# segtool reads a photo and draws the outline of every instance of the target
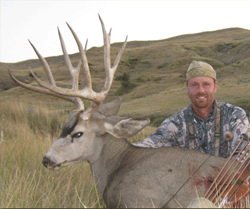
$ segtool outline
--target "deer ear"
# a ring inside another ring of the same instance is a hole
[[[105,103],[104,103],[99,107],[98,112],[108,117],[109,116],[113,116],[117,115],[120,108],[120,106],[122,101],[123,100],[119,97],[116,98],[111,100]]]
[[[107,123],[105,124],[106,130],[109,133],[114,136],[118,138],[127,138],[136,135],[136,134],[150,123],[150,119],[134,120],[130,118],[131,119],[124,119],[120,121],[116,124],[115,125],[107,124]]]

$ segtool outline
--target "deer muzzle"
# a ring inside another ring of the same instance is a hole
[[[43,165],[47,168],[55,164],[54,162],[49,159],[49,158],[45,156],[42,161]]]
[[[43,165],[47,168],[49,169],[56,170],[60,168],[62,164],[66,163],[67,161],[66,159],[64,162],[60,163],[56,163],[49,158],[50,157],[45,156],[42,161]]]

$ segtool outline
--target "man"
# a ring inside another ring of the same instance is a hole
[[[167,119],[158,127],[157,131],[142,141],[133,145],[137,146],[158,148],[161,147],[178,146],[193,149],[208,154],[227,158],[233,151],[243,135],[244,133],[250,137],[249,124],[245,111],[241,108],[231,104],[215,101],[214,96],[218,85],[215,71],[212,66],[207,63],[200,61],[193,61],[188,68],[186,75],[187,80],[186,85],[187,90],[191,103],[189,107],[180,111],[176,114]]]

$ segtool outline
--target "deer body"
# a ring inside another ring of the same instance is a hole
[[[121,163],[114,172],[109,173],[109,180],[104,190],[103,196],[108,207],[124,207],[133,208],[137,207],[141,208],[145,207],[152,208],[171,207],[169,208],[187,207],[192,199],[198,196],[196,195],[202,196],[207,188],[206,181],[210,181],[210,177],[215,177],[218,172],[220,166],[225,162],[223,158],[220,162],[211,161],[199,170],[199,174],[195,175],[184,185],[192,173],[191,172],[192,168],[198,168],[197,165],[208,157],[205,155],[200,155],[190,150],[178,148],[164,148],[156,150],[146,148],[146,150],[134,147],[130,147],[127,151],[123,161],[119,162]],[[193,160],[197,158],[195,157],[200,157],[199,162]],[[95,175],[96,181],[98,181],[98,177]],[[180,188],[180,190],[175,196],[175,194]],[[175,197],[171,200],[170,200],[173,196]]]
[[[112,121],[108,118],[96,112],[87,122],[79,120],[73,129],[69,126],[71,130],[68,135],[58,139],[58,142],[54,144],[44,158],[43,163],[48,167],[55,169],[73,162],[82,161],[86,160],[90,163],[92,174],[98,189],[102,195],[108,207],[127,207],[131,208],[140,207],[175,207],[187,207],[192,199],[199,195],[203,195],[210,185],[210,181],[214,179],[225,162],[225,159],[200,153],[196,151],[188,149],[176,147],[162,148],[155,149],[151,148],[142,148],[133,146],[125,139],[131,131],[135,132],[139,131],[142,127],[148,124],[149,120],[129,120],[116,116],[112,116]],[[85,132],[79,138],[75,139],[71,142],[72,136],[80,132]],[[197,168],[205,161],[207,162],[199,169]],[[71,151],[68,144],[72,144],[72,149]],[[205,160],[209,157],[208,161]],[[192,174],[194,175],[189,179]],[[198,172],[194,172],[198,169]]]
[[[39,86],[24,83],[18,80],[10,73],[11,78],[19,85],[30,90],[58,97],[74,103],[78,108],[71,113],[69,122],[64,128],[60,137],[55,141],[43,160],[44,166],[52,170],[56,170],[63,166],[77,162],[88,161],[98,189],[103,196],[108,207],[129,207],[133,208],[138,207],[187,207],[193,198],[204,195],[205,191],[224,163],[225,159],[212,156],[208,159],[207,155],[191,150],[177,147],[173,148],[166,148],[154,149],[134,147],[124,139],[134,135],[150,123],[148,119],[142,120],[137,120],[122,118],[117,116],[121,102],[120,97],[103,104],[103,102],[111,87],[115,72],[117,68],[127,42],[126,39],[111,68],[110,53],[110,31],[108,35],[100,17],[103,32],[104,46],[104,65],[106,77],[103,87],[100,92],[93,91],[92,86],[90,72],[86,55],[86,46],[83,48],[81,43],[72,28],[68,25],[77,43],[80,53],[80,60],[78,65],[75,69],[71,63],[68,55],[61,35],[59,30],[60,40],[67,67],[70,73],[72,82],[71,89],[65,89],[57,86],[47,62],[39,53],[35,47],[31,44],[42,63],[49,81],[49,83],[40,80],[31,69],[32,74]],[[78,86],[80,68],[82,67],[83,70],[85,86],[80,90]],[[85,109],[82,99],[87,99],[91,101],[89,107]]]

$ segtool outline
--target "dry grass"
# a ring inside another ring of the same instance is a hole
[[[64,117],[59,115],[59,113],[53,113],[44,107],[27,106],[20,103],[16,105],[0,102],[0,130],[1,134],[0,151],[0,165],[1,169],[0,176],[0,208],[51,208],[55,207],[57,208],[68,207],[72,208],[81,207],[101,207],[104,205],[95,188],[91,175],[88,163],[77,164],[71,167],[65,168],[58,172],[52,172],[45,169],[41,162],[43,157],[53,142],[51,132],[53,129],[54,135],[58,135],[61,128],[60,125],[55,127],[51,124],[60,122],[59,119],[64,120]],[[54,121],[56,116],[58,121]]]
[[[47,107],[40,105],[27,105],[21,102],[16,103],[0,102],[0,166],[1,170],[0,175],[0,208],[80,208],[85,207],[89,208],[106,207],[96,188],[91,175],[89,164],[86,162],[73,165],[54,172],[45,169],[42,164],[42,159],[50,147],[54,138],[60,134],[62,124],[67,120],[67,112],[50,111]],[[136,136],[130,141],[139,141],[155,129],[149,128]]]

